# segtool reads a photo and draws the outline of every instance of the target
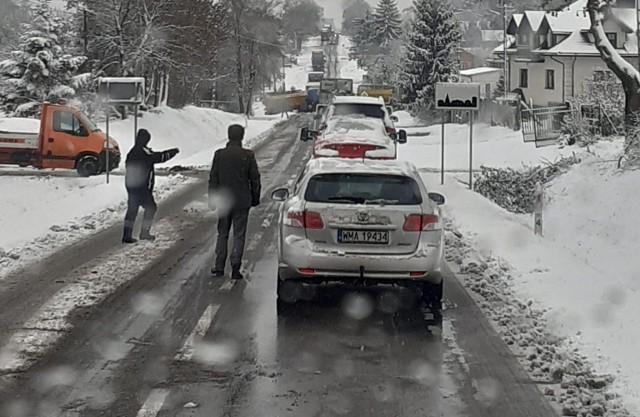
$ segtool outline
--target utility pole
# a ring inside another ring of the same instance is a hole
[[[638,58],[638,67],[640,70],[640,0],[636,0],[635,4],[636,12],[636,21],[637,25],[636,26],[637,46],[638,50],[637,54]]]
[[[506,100],[510,86],[509,84],[508,63],[508,59],[507,52],[508,48],[507,29],[507,9],[506,0],[503,0],[503,69],[504,97]]]

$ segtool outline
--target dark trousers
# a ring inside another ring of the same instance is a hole
[[[150,229],[157,209],[157,205],[151,192],[147,190],[128,190],[128,206],[125,218],[125,233],[131,233],[133,229],[140,206],[144,208],[144,212],[142,226],[142,230],[148,232]]]
[[[232,250],[230,258],[230,262],[233,269],[239,269],[241,265],[245,245],[245,241],[249,214],[249,209],[244,210],[233,210],[226,216],[218,218],[218,236],[216,248],[216,256],[215,269],[219,271],[223,271],[225,267],[228,253],[228,242],[231,228],[233,225],[233,241]]]

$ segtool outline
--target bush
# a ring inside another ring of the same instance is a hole
[[[509,211],[522,214],[533,213],[535,197],[535,188],[537,183],[545,184],[569,170],[572,165],[580,162],[578,158],[573,157],[562,158],[558,161],[544,166],[538,166],[521,170],[494,168],[481,166],[481,173],[476,177],[474,190]]]

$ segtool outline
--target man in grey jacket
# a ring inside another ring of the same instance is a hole
[[[211,200],[215,201],[219,212],[218,227],[218,238],[216,248],[216,260],[211,272],[218,277],[224,276],[225,267],[227,259],[229,234],[232,226],[234,235],[232,252],[230,258],[233,279],[244,279],[240,270],[245,243],[249,212],[252,207],[259,205],[261,189],[260,175],[253,151],[242,148],[242,141],[244,137],[244,128],[239,125],[231,125],[228,129],[228,136],[229,140],[226,147],[215,152],[209,179],[209,196]]]

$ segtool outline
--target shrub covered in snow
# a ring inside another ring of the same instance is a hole
[[[550,163],[545,166],[539,166],[518,170],[510,168],[494,168],[481,166],[481,173],[476,176],[474,190],[491,200],[500,206],[514,213],[533,213],[535,187],[538,182],[544,185],[556,177],[567,172],[573,164],[580,162],[576,156],[562,158],[555,163]]]
[[[39,112],[39,104],[43,101],[74,96],[77,88],[85,79],[77,76],[80,69],[86,61],[86,57],[65,53],[63,39],[65,27],[63,19],[55,14],[46,0],[39,0],[33,6],[31,12],[32,18],[30,23],[25,25],[24,32],[20,39],[20,49],[11,53],[11,58],[0,62],[0,108],[8,114],[18,116],[33,116]]]

